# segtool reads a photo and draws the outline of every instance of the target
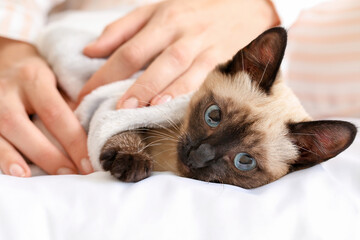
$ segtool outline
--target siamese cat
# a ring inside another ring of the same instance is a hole
[[[100,157],[100,161],[103,168],[121,181],[136,182],[149,176],[152,170],[161,171],[173,171],[179,175],[200,180],[234,185],[244,188],[255,188],[274,181],[291,172],[307,168],[332,158],[350,146],[358,130],[353,124],[343,121],[313,121],[303,108],[297,98],[285,84],[279,73],[279,68],[283,58],[287,42],[287,33],[283,28],[277,27],[266,31],[237,53],[230,61],[219,65],[209,74],[200,88],[192,97],[187,112],[180,126],[176,125],[171,129],[148,130],[140,129],[118,133],[109,139],[103,147]]]

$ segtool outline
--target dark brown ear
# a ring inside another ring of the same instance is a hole
[[[218,70],[224,74],[230,75],[234,75],[239,72],[244,71],[249,74],[252,80],[256,82],[259,87],[268,94],[269,94],[272,85],[275,80],[281,63],[283,58],[287,42],[287,33],[285,29],[280,27],[276,27],[266,31],[259,36],[248,45],[237,53],[233,58],[233,59],[224,64],[219,66]]]
[[[357,128],[351,123],[343,121],[311,121],[309,122],[303,122],[289,125],[291,139],[298,146],[300,155],[296,162],[292,164],[290,171],[294,171],[310,167],[334,157],[350,146],[356,136]]]

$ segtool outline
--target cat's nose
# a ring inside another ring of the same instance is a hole
[[[202,144],[196,149],[190,151],[188,162],[190,167],[195,168],[201,168],[209,165],[209,162],[213,160],[215,157],[215,148],[213,147],[209,144],[205,143],[206,144]]]

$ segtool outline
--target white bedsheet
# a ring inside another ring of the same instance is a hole
[[[137,183],[121,183],[102,171],[86,176],[71,175],[63,176],[41,176],[25,179],[0,175],[0,240],[27,239],[64,239],[68,240],[93,239],[207,239],[316,239],[360,239],[360,137],[358,136],[351,147],[335,158],[315,167],[290,174],[279,180],[268,185],[252,190],[247,190],[227,185],[207,183],[190,179],[181,178],[167,173],[157,174]],[[352,119],[356,124],[360,127],[360,119]]]
[[[334,159],[312,168],[290,174],[275,182],[257,189],[247,190],[227,185],[209,183],[177,177],[169,173],[157,174],[135,184],[121,183],[102,171],[86,176],[73,175],[61,176],[41,176],[25,179],[0,175],[0,240],[50,240],[64,239],[68,240],[115,239],[177,239],[181,240],[196,239],[221,239],[327,239],[360,239],[360,137],[358,136],[352,146]],[[97,33],[98,27],[89,24],[88,29]],[[99,20],[99,27],[110,17],[105,16],[103,20]],[[360,119],[352,119],[359,127]],[[76,28],[78,21],[69,21]]]

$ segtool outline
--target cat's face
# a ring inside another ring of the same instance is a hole
[[[246,188],[254,188],[271,182],[283,176],[292,171],[309,167],[335,156],[349,146],[355,137],[356,129],[352,124],[340,121],[312,121],[290,89],[286,87],[278,75],[278,71],[284,52],[286,44],[286,32],[281,28],[276,28],[267,31],[235,55],[233,59],[215,69],[207,78],[199,90],[193,96],[183,127],[178,146],[179,169],[185,176],[201,180],[230,184]]]

